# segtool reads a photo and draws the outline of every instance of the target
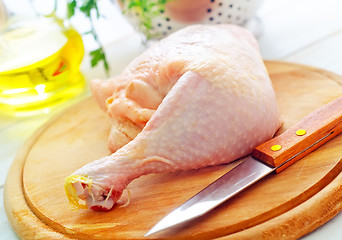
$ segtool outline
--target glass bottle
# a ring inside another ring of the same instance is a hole
[[[10,22],[0,33],[0,110],[1,114],[20,116],[35,115],[45,111],[50,107],[56,104],[71,98],[83,92],[85,88],[85,81],[79,69],[84,55],[84,48],[81,36],[71,27],[66,25],[64,21],[51,17],[42,17],[34,19]]]

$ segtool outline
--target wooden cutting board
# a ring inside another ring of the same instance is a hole
[[[107,147],[107,138],[110,128],[110,122],[105,113],[100,110],[94,101],[90,98],[73,107],[48,123],[35,134],[18,154],[10,169],[5,188],[5,205],[9,220],[19,236],[24,239],[144,239],[144,234],[164,216],[231,168],[236,163],[188,171],[144,176],[132,182],[128,187],[131,197],[129,206],[117,207],[107,213],[84,210],[74,211],[70,209],[64,191],[64,178],[85,164],[110,153]],[[272,174],[206,215],[187,224],[149,238],[206,239],[212,238],[231,239],[292,239],[300,237],[319,227],[338,213],[342,208],[342,161],[342,135],[340,135],[279,174]],[[279,134],[311,112],[342,95],[342,77],[316,68],[280,62],[266,62],[277,96],[284,124]]]

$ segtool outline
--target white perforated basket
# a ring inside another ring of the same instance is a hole
[[[147,7],[141,6],[132,7],[129,0],[117,0],[120,2],[123,13],[134,27],[151,39],[158,39],[168,35],[173,32],[190,24],[213,24],[228,23],[240,25],[244,25],[255,16],[257,10],[261,4],[262,0],[167,0],[166,4],[160,3],[164,0],[146,0],[151,4]],[[151,7],[153,3],[155,6]]]

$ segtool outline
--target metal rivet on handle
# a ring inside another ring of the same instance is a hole
[[[271,148],[272,151],[278,151],[282,148],[281,145],[273,145]]]
[[[300,129],[296,131],[296,135],[298,136],[302,136],[306,134],[306,130],[302,129]]]

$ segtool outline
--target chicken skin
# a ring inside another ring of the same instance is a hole
[[[91,84],[94,97],[114,121],[108,144],[114,153],[86,165],[79,169],[66,179],[66,190],[70,203],[78,207],[85,207],[79,202],[84,199],[87,208],[100,211],[110,210],[121,196],[123,191],[131,181],[145,174],[178,171],[228,163],[248,154],[258,145],[271,138],[280,126],[279,112],[273,88],[259,51],[256,39],[248,30],[232,25],[193,25],[181,30],[158,42],[130,63],[119,77],[105,81],[96,80]]]

